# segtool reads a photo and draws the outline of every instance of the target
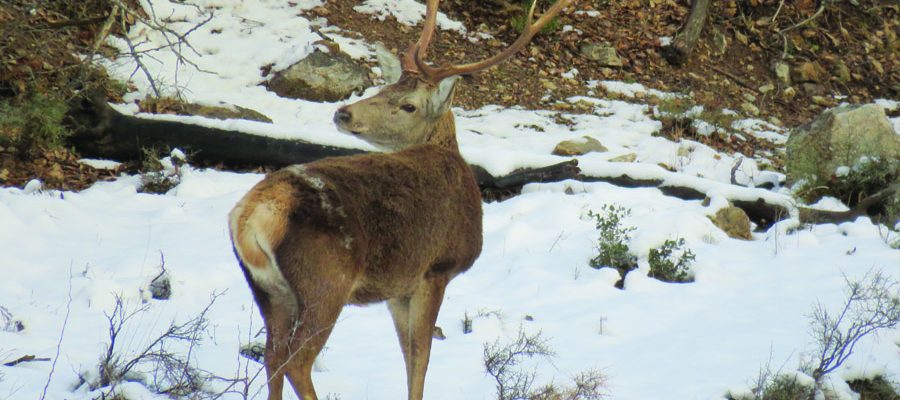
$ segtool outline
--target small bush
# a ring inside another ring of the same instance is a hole
[[[796,153],[789,167],[796,171],[795,175],[803,177],[795,188],[796,196],[810,203],[817,201],[825,196],[831,196],[839,199],[851,208],[873,195],[900,181],[900,159],[861,157],[854,165],[840,168],[827,179],[820,177],[815,173],[822,161],[809,156],[803,157],[800,153]],[[894,193],[891,197],[886,199],[880,204],[869,209],[869,214],[881,218],[883,222],[891,225],[900,219],[900,193]]]
[[[637,258],[630,253],[628,242],[630,238],[630,234],[636,228],[622,226],[622,219],[630,215],[630,210],[625,208],[611,205],[603,205],[601,214],[589,211],[588,215],[595,220],[596,228],[600,234],[598,241],[599,254],[588,262],[594,268],[611,267],[617,269],[624,280],[625,275],[636,267]],[[621,280],[616,286],[621,288]]]
[[[689,249],[683,249],[686,241],[680,237],[677,241],[667,240],[660,247],[649,250],[648,260],[650,267],[649,277],[657,279],[666,282],[676,282],[681,283],[693,281],[693,277],[688,266],[696,259],[694,253]]]
[[[18,156],[29,159],[36,157],[45,150],[58,148],[62,147],[69,132],[63,125],[63,119],[67,110],[67,105],[60,99],[40,94],[36,94],[25,99],[0,101],[0,146],[9,147],[16,147]]]
[[[185,154],[176,149],[171,152],[171,156],[160,158],[159,152],[154,149],[145,148],[143,151],[141,182],[141,186],[138,191],[144,193],[165,194],[180,183],[182,175],[182,167],[187,163]]]
[[[814,388],[800,382],[796,375],[784,374],[779,374],[770,379],[767,377],[765,382],[759,382],[753,393],[746,395],[736,395],[730,394],[726,395],[726,399],[731,400],[810,400],[814,394]]]
[[[898,393],[896,385],[881,375],[877,375],[871,378],[852,380],[847,382],[851,389],[861,395],[859,400],[896,400],[900,399],[900,393]]]
[[[484,351],[483,360],[486,372],[496,381],[497,400],[599,400],[605,397],[603,391],[607,379],[599,371],[593,370],[584,371],[573,377],[573,386],[558,386],[554,384],[545,385],[535,389],[533,385],[537,373],[533,370],[523,370],[520,365],[527,360],[537,358],[551,359],[554,355],[539,331],[533,335],[528,335],[520,328],[518,335],[512,342],[502,343],[499,339],[491,344],[484,343]]]

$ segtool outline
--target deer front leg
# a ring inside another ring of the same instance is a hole
[[[392,315],[406,365],[409,400],[422,400],[424,392],[424,382],[430,355],[433,331],[448,279],[444,277],[431,277],[421,281],[417,288],[408,296],[389,300],[388,305]]]

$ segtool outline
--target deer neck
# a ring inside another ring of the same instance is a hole
[[[449,110],[437,120],[434,125],[431,132],[425,142],[425,143],[434,145],[457,152],[459,151],[456,136],[455,121],[452,112]]]

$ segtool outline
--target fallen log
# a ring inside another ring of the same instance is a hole
[[[192,163],[200,165],[218,165],[233,168],[268,166],[276,168],[310,162],[322,158],[366,153],[364,151],[317,144],[304,141],[266,137],[243,132],[213,128],[181,122],[146,119],[123,114],[115,110],[107,104],[103,97],[81,98],[69,107],[68,121],[75,133],[67,139],[70,145],[76,148],[82,156],[112,159],[120,161],[141,161],[147,148],[166,149],[178,148],[188,152]],[[533,182],[547,182],[575,178],[580,171],[574,159],[553,165],[534,169],[521,169],[504,176],[495,177],[479,166],[471,166],[482,190],[494,194],[487,196],[493,198],[504,197],[495,193],[518,193],[523,185]]]
[[[172,121],[151,120],[122,114],[111,108],[103,98],[83,100],[72,106],[69,116],[75,132],[68,140],[83,156],[106,158],[122,161],[141,161],[144,148],[178,148],[190,151],[192,162],[201,165],[219,165],[229,168],[240,168],[266,166],[277,167],[309,162],[325,157],[361,154],[365,151],[316,144],[298,140],[281,139]],[[544,167],[521,169],[497,178],[478,165],[471,165],[485,200],[501,200],[518,194],[526,183],[551,182],[573,179],[585,182],[604,182],[623,187],[656,187],[665,195],[687,200],[700,200],[707,197],[707,193],[695,187],[667,184],[663,179],[637,179],[624,174],[616,176],[590,176],[582,174],[575,159]],[[787,206],[768,202],[761,196],[755,200],[729,199],[734,206],[741,208],[760,229],[767,229],[775,223],[791,216],[793,211],[803,223],[834,223],[854,220],[859,216],[870,215],[900,190],[900,184],[896,184],[862,201],[851,210],[839,212]]]

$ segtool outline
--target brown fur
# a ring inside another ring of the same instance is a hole
[[[424,379],[430,353],[431,335],[447,282],[470,267],[480,253],[482,244],[482,216],[480,192],[472,172],[458,152],[452,113],[446,111],[435,120],[427,122],[421,141],[396,152],[324,159],[303,165],[285,168],[266,177],[241,200],[230,215],[233,243],[267,326],[266,366],[269,379],[269,400],[280,399],[285,373],[300,399],[317,399],[310,376],[313,362],[344,305],[388,301],[406,363],[410,399],[421,400],[424,390]]]

